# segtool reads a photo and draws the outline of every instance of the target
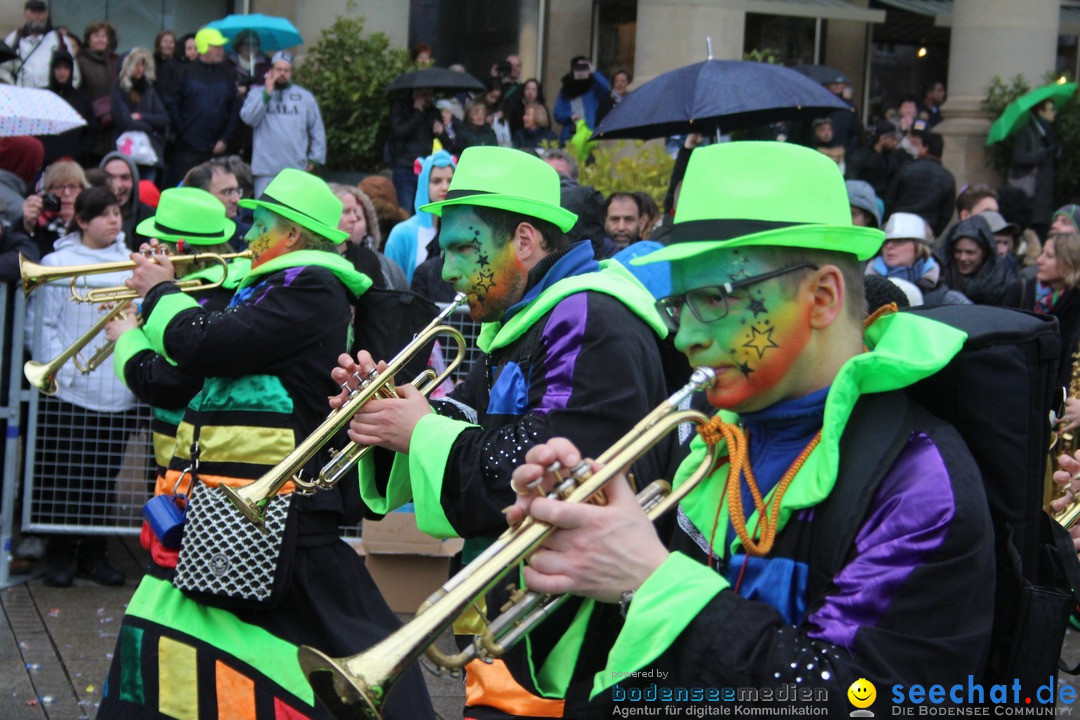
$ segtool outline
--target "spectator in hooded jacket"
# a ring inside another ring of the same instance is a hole
[[[164,100],[177,141],[174,161],[168,169],[165,185],[172,186],[177,185],[190,168],[215,156],[224,155],[237,130],[239,119],[234,81],[230,71],[222,62],[226,40],[220,32],[212,28],[204,28],[196,34],[195,40],[198,57],[195,61],[182,64],[174,93]]]
[[[266,72],[263,87],[248,94],[240,112],[242,120],[253,129],[252,169],[255,177],[254,194],[257,198],[278,173],[287,167],[310,171],[326,162],[326,136],[317,101],[307,89],[292,83],[292,54],[280,51],[274,54],[270,70]]]
[[[136,226],[144,220],[154,215],[154,210],[140,200],[138,188],[141,179],[136,164],[122,152],[110,152],[102,160],[98,168],[108,175],[107,185],[119,201],[121,212],[125,240],[133,252],[137,250],[141,244],[150,240],[136,231]]]
[[[27,0],[24,6],[24,26],[8,34],[4,41],[17,54],[17,58],[0,64],[0,83],[12,84],[25,87],[44,88],[50,84],[50,62],[52,54],[66,44],[66,50],[73,54],[76,50],[77,40],[67,36],[52,28],[46,3],[41,0]],[[77,88],[81,81],[79,70],[75,66],[73,82]]]
[[[447,151],[439,151],[419,161],[418,187],[415,199],[415,215],[394,227],[387,238],[384,253],[401,267],[410,283],[415,269],[437,250],[437,237],[439,219],[435,215],[419,210],[423,205],[444,200],[456,167],[456,161]]]
[[[885,226],[885,240],[879,252],[867,265],[865,273],[869,278],[875,276],[912,283],[923,294],[923,304],[932,306],[946,304],[969,304],[969,300],[961,293],[951,289],[943,280],[943,267],[931,252],[928,226],[920,216],[912,213],[897,212],[891,216]]]
[[[983,215],[975,215],[951,227],[944,241],[943,252],[945,260],[944,282],[950,287],[961,292],[974,303],[1002,307],[1018,307],[1020,303],[1021,288],[1015,264],[999,261],[995,240],[989,224]]]
[[[596,116],[599,106],[607,97],[611,90],[610,85],[605,77],[598,71],[594,71],[592,65],[585,56],[576,56],[571,62],[571,71],[561,78],[562,85],[553,112],[555,120],[562,125],[560,136],[560,144],[565,144],[575,132],[577,120],[583,120],[590,129],[595,130],[597,122]]]
[[[50,78],[48,89],[60,96],[81,116],[86,120],[86,125],[55,135],[45,135],[39,137],[44,147],[44,164],[48,165],[60,158],[68,157],[82,164],[88,163],[98,135],[98,126],[90,100],[84,93],[76,88],[73,81],[76,64],[73,57],[65,48],[61,47],[52,56],[50,67]]]
[[[154,87],[155,67],[153,56],[146,48],[136,47],[129,52],[122,63],[118,83],[111,90],[114,141],[126,132],[142,132],[147,135],[156,157],[154,162],[138,162],[140,178],[152,181],[164,166],[164,143],[168,125],[168,114]]]

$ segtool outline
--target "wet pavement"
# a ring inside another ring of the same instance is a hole
[[[137,585],[148,558],[134,537],[109,539],[109,562],[129,577],[124,587],[106,587],[78,578],[72,588],[53,588],[45,586],[40,577],[0,590],[0,602],[5,618],[4,628],[0,628],[0,717],[4,720],[78,720],[94,718],[126,605]],[[464,692],[460,679],[439,677],[425,669],[424,673],[438,717],[442,720],[456,720],[462,717]],[[445,637],[441,645],[448,645],[450,639]],[[403,621],[411,616],[401,615]]]

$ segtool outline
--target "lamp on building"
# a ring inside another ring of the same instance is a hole
[[[928,49],[924,46],[920,46],[917,52],[917,56],[920,58],[925,58],[928,53]]]

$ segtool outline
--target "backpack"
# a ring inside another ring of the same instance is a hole
[[[1048,419],[1061,342],[1055,318],[982,305],[949,305],[907,310],[963,330],[968,336],[961,351],[939,372],[901,391],[868,395],[859,400],[842,438],[837,486],[858,489],[834,494],[841,501],[824,503],[816,520],[807,597],[817,597],[849,558],[859,523],[849,520],[864,517],[880,483],[907,442],[909,434],[926,413],[955,427],[981,470],[994,531],[996,579],[993,628],[985,672],[980,680],[986,686],[1018,681],[1032,691],[1061,669],[1077,674],[1060,663],[1059,653],[1080,582],[1080,565],[1067,532],[1043,510],[1042,499],[1050,435]]]
[[[383,360],[390,361],[422,330],[439,314],[440,307],[412,292],[371,287],[358,298],[354,316],[352,354],[362,349],[369,351],[376,362]],[[411,381],[427,367],[434,342],[427,344],[423,350],[414,354],[406,365],[405,375],[395,379],[399,386]]]

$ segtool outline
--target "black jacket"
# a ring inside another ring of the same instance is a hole
[[[1034,117],[1017,133],[1009,173],[1009,183],[1016,186],[1016,179],[1034,173],[1034,191],[1031,195],[1031,222],[1036,225],[1047,225],[1051,223],[1053,211],[1057,205],[1054,199],[1054,182],[1057,159],[1060,148],[1053,125]]]
[[[432,107],[422,111],[413,108],[411,98],[397,102],[390,108],[390,151],[392,168],[407,168],[412,167],[415,159],[431,155],[432,147],[434,121],[440,119],[439,111]],[[459,138],[458,147],[463,147]]]
[[[143,81],[144,87],[138,90],[139,102],[133,102],[131,95],[118,85],[114,85],[111,90],[112,115],[114,120],[113,131],[114,142],[125,131],[141,131],[147,134],[158,158],[153,167],[164,168],[164,147],[169,121],[168,114],[154,87]],[[131,119],[134,113],[140,113],[140,120]]]
[[[875,151],[873,147],[862,145],[846,153],[845,158],[845,180],[862,180],[870,184],[879,198],[886,195],[891,180],[896,171],[896,167],[890,154],[882,155]]]
[[[163,98],[179,147],[184,149],[209,154],[219,139],[232,144],[239,122],[239,109],[233,76],[225,63],[209,64],[197,60],[190,63],[183,63],[177,76],[175,89],[172,94]]]
[[[1050,310],[1050,314],[1058,319],[1061,342],[1061,353],[1054,387],[1069,387],[1073,362],[1072,356],[1080,347],[1080,290],[1069,288],[1064,291]],[[1024,281],[1020,309],[1034,311],[1037,281],[1033,278]]]
[[[996,244],[987,222],[980,215],[975,215],[953,226],[946,237],[943,247],[944,263],[943,282],[949,287],[962,293],[975,304],[1014,308],[1020,306],[1021,287],[1014,263],[1000,261],[996,253]],[[984,253],[984,261],[974,274],[965,276],[957,272],[953,254],[957,241],[962,238],[973,239]]]
[[[886,209],[890,215],[895,212],[909,212],[921,216],[931,227],[936,237],[944,231],[954,213],[956,192],[955,178],[936,158],[924,157],[906,164],[894,176],[884,198]]]

